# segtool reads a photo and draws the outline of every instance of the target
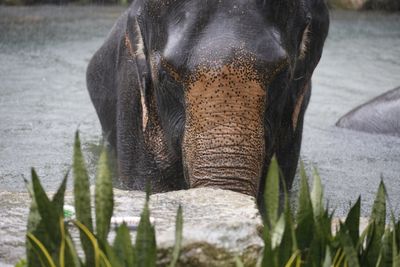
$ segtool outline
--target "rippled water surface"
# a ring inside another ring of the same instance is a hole
[[[85,68],[91,56],[101,44],[116,18],[125,9],[118,7],[75,6],[63,7],[40,7],[0,7],[0,206],[0,262],[13,262],[24,254],[23,240],[27,207],[23,177],[29,178],[30,167],[35,166],[47,190],[54,190],[60,182],[61,178],[70,165],[74,131],[79,128],[82,134],[83,145],[91,167],[96,158],[101,132],[99,124],[85,87]],[[361,194],[363,199],[363,214],[368,215],[379,180],[382,176],[387,186],[392,206],[399,215],[400,205],[400,138],[362,133],[337,128],[333,125],[344,114],[356,106],[384,92],[400,85],[400,14],[333,12],[330,33],[325,48],[323,57],[314,75],[313,95],[306,117],[303,144],[301,155],[308,169],[317,166],[323,180],[326,196],[338,216],[342,216],[348,207],[348,203]]]

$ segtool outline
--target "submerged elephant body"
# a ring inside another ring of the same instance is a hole
[[[342,117],[336,124],[336,126],[343,128],[375,134],[385,134],[400,137],[400,87],[398,87],[377,97],[354,109]]]
[[[304,114],[311,94],[311,76],[320,58],[329,23],[328,11],[323,0],[207,0],[135,0],[127,11],[119,18],[105,43],[96,53],[90,62],[87,73],[88,89],[101,123],[104,134],[116,152],[120,179],[128,188],[143,189],[147,180],[151,182],[152,190],[156,192],[195,187],[215,187],[237,191],[260,198],[264,187],[264,177],[272,155],[276,154],[288,187],[292,183],[297,165],[300,148]]]

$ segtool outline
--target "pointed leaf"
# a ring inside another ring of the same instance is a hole
[[[291,257],[297,253],[300,252],[297,247],[297,243],[294,224],[292,216],[292,213],[289,200],[287,190],[284,184],[284,209],[283,213],[285,217],[285,228],[281,243],[279,247],[279,263],[290,262]],[[301,255],[298,256],[301,257]]]
[[[391,261],[392,261],[391,267],[400,267],[400,254],[398,248],[396,232],[396,224],[395,217],[392,209],[391,211],[391,227],[392,225],[391,234],[391,240],[388,242],[391,242],[391,249],[392,249],[391,253],[392,257]]]
[[[275,258],[275,254],[273,250],[272,251],[272,246],[271,235],[270,230],[268,226],[264,225],[264,230],[263,234],[264,240],[264,248],[262,262],[261,266],[264,267],[272,267],[276,266]]]
[[[85,225],[78,221],[74,221],[75,226],[77,226],[80,231],[81,236],[84,235],[90,243],[91,247],[93,250],[93,265],[87,265],[90,266],[99,267],[100,265],[100,250],[97,239],[95,237],[93,234]]]
[[[100,156],[97,173],[95,191],[95,199],[96,221],[96,228],[97,236],[101,242],[105,243],[110,229],[110,223],[113,211],[114,202],[113,201],[113,194],[112,179],[108,161],[107,152],[105,148],[104,148]]]
[[[271,160],[266,180],[266,184],[264,194],[267,218],[268,222],[272,230],[276,225],[278,219],[279,201],[279,169],[277,160],[275,155]]]
[[[42,186],[36,173],[34,169],[32,169],[32,185],[35,199],[38,209],[41,218],[44,218],[43,222],[47,232],[49,233],[49,236],[54,243],[55,244],[59,244],[60,240],[60,236],[59,219],[62,216],[57,211],[53,204],[49,199]],[[51,255],[54,251],[50,251]]]
[[[342,248],[345,255],[346,260],[349,266],[355,267],[359,267],[360,265],[359,263],[357,251],[355,249],[348,231],[347,227],[343,224],[341,224],[339,235],[339,240]]]
[[[376,230],[378,235],[382,236],[384,232],[386,221],[386,197],[385,199],[386,192],[385,185],[384,187],[383,181],[381,181],[376,196],[373,206],[372,210],[371,219],[375,222],[376,226]]]
[[[357,243],[359,239],[360,213],[361,201],[361,197],[359,197],[356,202],[350,210],[347,217],[345,221],[345,225],[349,231],[349,234],[354,245],[357,245]]]
[[[279,245],[280,247],[282,239],[285,229],[285,218],[283,213],[280,217],[280,218],[276,224],[271,234],[271,241],[272,249],[275,250]]]
[[[320,177],[316,169],[314,167],[313,184],[311,195],[311,200],[313,208],[314,217],[317,218],[321,217],[323,212],[323,197],[321,181]]]
[[[29,240],[37,253],[38,257],[39,257],[42,264],[42,266],[56,267],[56,266],[49,252],[41,242],[33,235],[29,233],[27,235],[28,240]]]
[[[179,205],[177,213],[176,220],[175,239],[175,243],[172,255],[172,259],[170,264],[169,267],[175,267],[178,261],[182,243],[183,222],[183,220],[182,207]]]
[[[114,241],[113,249],[117,259],[119,259],[119,262],[121,266],[134,266],[134,260],[135,255],[134,254],[134,250],[131,239],[130,233],[126,223],[124,223],[118,227],[115,240]]]
[[[299,249],[303,250],[309,247],[311,243],[313,238],[314,226],[314,219],[312,203],[311,202],[307,176],[305,172],[304,165],[301,161],[300,163],[300,190],[298,199],[297,220],[297,224],[296,235],[298,243]]]
[[[244,267],[244,265],[240,258],[237,256],[235,258],[235,263],[236,267]]]
[[[65,175],[61,184],[56,193],[53,197],[52,202],[54,206],[57,210],[59,214],[63,214],[64,198],[65,193],[67,185],[68,175],[69,175],[69,171],[67,171],[66,175]]]
[[[156,246],[155,231],[150,221],[150,214],[148,201],[149,195],[147,192],[146,196],[146,200],[144,208],[142,212],[140,221],[138,227],[137,232],[135,250],[136,248],[136,266],[141,267],[152,267],[156,265]]]
[[[331,253],[329,247],[327,247],[325,251],[326,251],[324,261],[322,267],[331,267],[332,265],[332,260]]]
[[[380,252],[382,244],[382,238],[384,234],[385,229],[386,211],[386,200],[385,196],[386,192],[383,182],[381,180],[376,197],[373,206],[371,215],[370,219],[373,225],[373,232],[367,236],[367,243],[369,244],[367,252],[367,259],[370,265],[376,265]]]
[[[73,161],[74,187],[74,195],[76,216],[77,220],[86,226],[89,231],[93,233],[93,228],[91,210],[90,191],[89,178],[85,164],[81,149],[81,146],[78,132],[76,132],[75,139]],[[86,264],[89,266],[94,266],[94,253],[93,248],[90,241],[87,236],[81,230],[80,237],[82,244],[83,249],[85,253],[86,259]]]

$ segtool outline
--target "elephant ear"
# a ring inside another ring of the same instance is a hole
[[[143,131],[145,131],[147,126],[149,115],[149,78],[148,80],[149,72],[149,67],[147,62],[145,42],[144,41],[141,28],[138,19],[137,15],[130,15],[128,17],[125,35],[125,45],[128,51],[129,60],[136,65],[137,77],[140,93],[142,112],[142,123]]]

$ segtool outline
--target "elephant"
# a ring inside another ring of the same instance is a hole
[[[200,187],[210,187],[234,191],[249,195],[260,201],[263,196],[266,175],[271,158],[275,155],[280,166],[287,188],[291,187],[296,172],[301,144],[304,115],[311,95],[312,75],[321,57],[329,26],[329,13],[324,0],[134,0],[126,11],[117,20],[106,40],[90,61],[87,70],[87,87],[101,124],[103,133],[116,155],[118,176],[124,187],[142,191],[149,182],[153,193]]]
[[[340,118],[336,124],[336,126],[353,130],[375,134],[382,134],[400,137],[400,87],[398,87],[374,98],[366,103],[362,104]]]

